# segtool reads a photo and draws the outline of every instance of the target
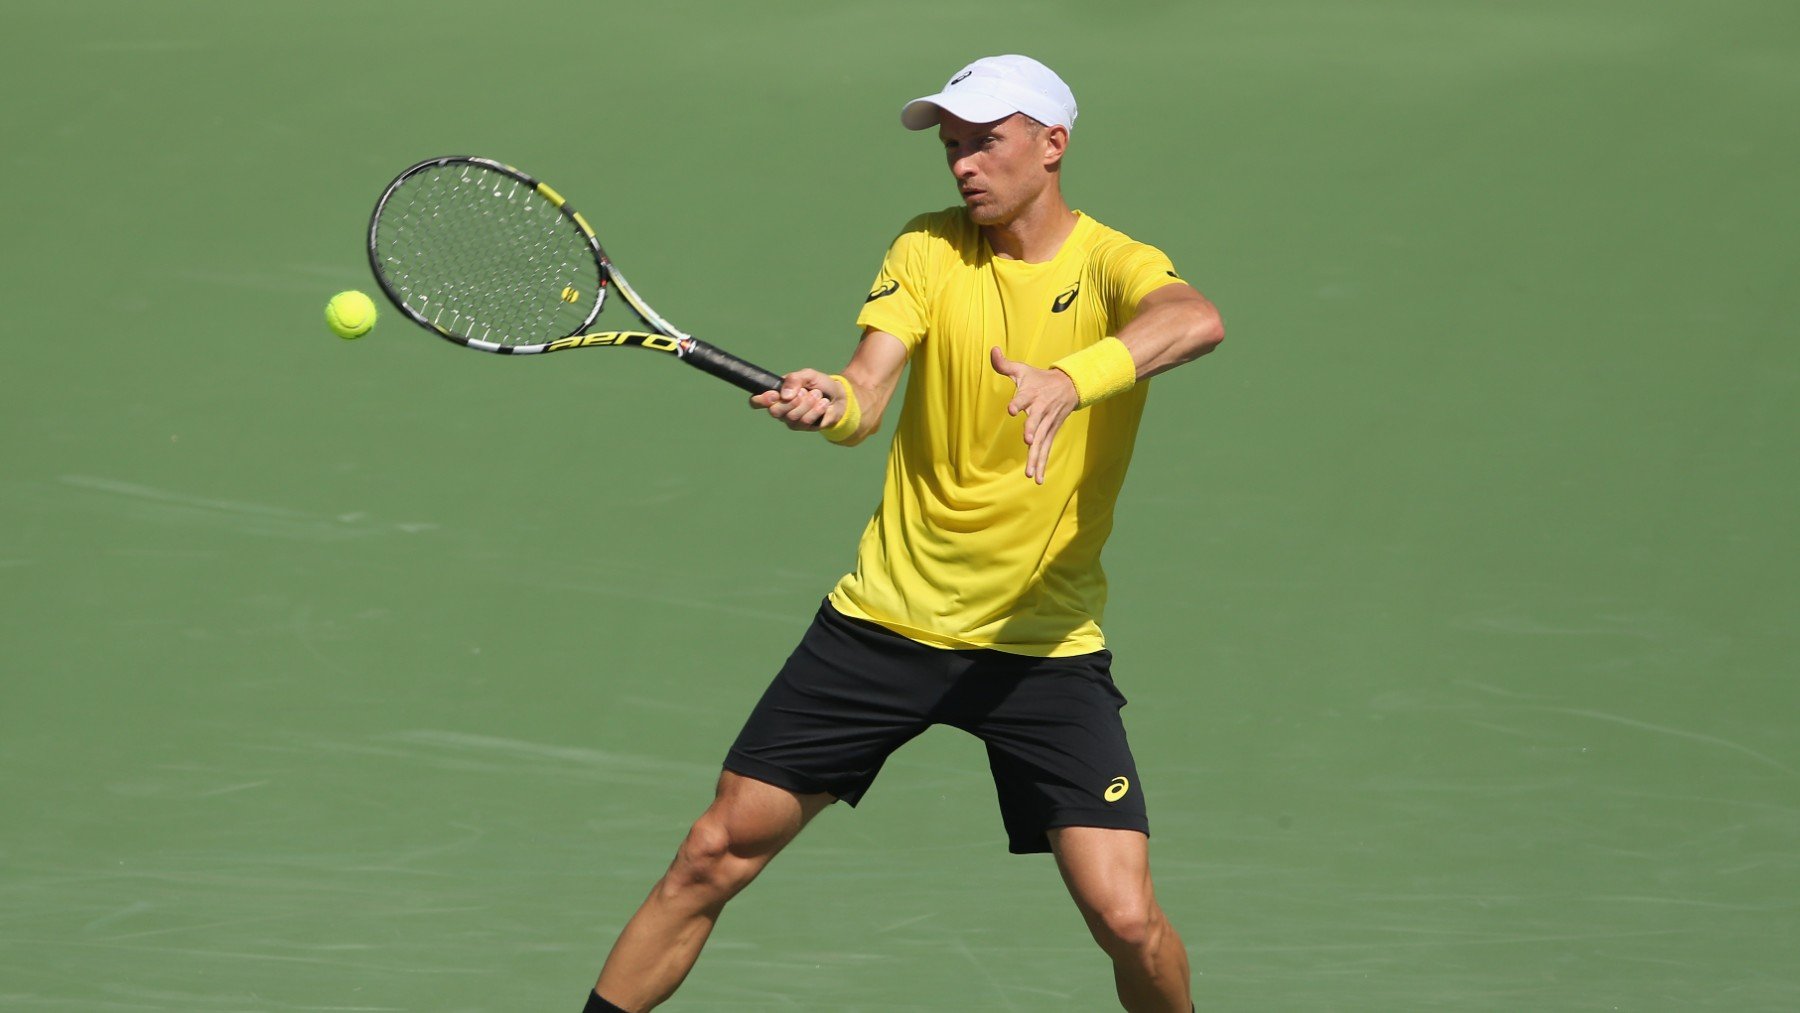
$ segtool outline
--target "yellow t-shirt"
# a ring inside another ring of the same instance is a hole
[[[831,604],[847,615],[868,619],[921,643],[950,649],[988,648],[1030,656],[1070,656],[1101,650],[1106,583],[1100,560],[1146,398],[1147,383],[1071,415],[1055,438],[1043,486],[1025,476],[1024,417],[1005,413],[1016,386],[991,368],[988,349],[998,345],[1008,358],[1041,367],[1120,331],[1147,293],[1178,280],[1166,255],[1084,216],[1052,260],[1038,264],[996,258],[962,207],[913,218],[890,247],[857,323],[895,335],[908,347],[911,374],[888,460],[883,497],[860,542],[856,567],[830,593]]]

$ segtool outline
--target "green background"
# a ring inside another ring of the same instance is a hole
[[[1218,355],[1158,381],[1107,560],[1115,591],[1107,624],[1153,814],[1159,893],[1190,945],[1202,1010],[1800,1008],[1800,764],[1795,523],[1800,7],[1773,2],[798,3],[77,2],[0,7],[7,349],[0,386],[0,1008],[27,1010],[575,1010],[612,938],[701,808],[736,726],[840,572],[879,490],[881,444],[847,454],[750,416],[733,390],[655,355],[598,350],[517,362],[457,350],[389,315],[360,343],[332,338],[319,315],[332,291],[371,287],[361,242],[370,204],[394,172],[428,154],[487,153],[548,179],[585,210],[637,287],[678,324],[776,369],[840,366],[881,249],[908,216],[955,201],[934,142],[897,126],[897,108],[981,53],[1024,51],[1057,67],[1082,101],[1066,184],[1074,205],[1163,249],[1224,310],[1231,336]],[[730,911],[672,1010],[1098,1010],[1111,1004],[1110,978],[1046,859],[1006,856],[978,743],[943,729],[901,752],[860,811],[830,810]]]

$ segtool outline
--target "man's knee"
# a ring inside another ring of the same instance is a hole
[[[1099,945],[1110,955],[1116,958],[1139,957],[1156,952],[1166,932],[1166,920],[1157,905],[1150,898],[1117,898],[1093,911],[1088,919],[1091,931]]]
[[[729,824],[715,813],[709,812],[694,824],[678,850],[676,858],[663,884],[665,891],[696,892],[710,899],[725,900],[743,888],[760,868],[760,864],[738,853]]]
[[[779,851],[797,835],[807,822],[832,801],[829,795],[804,796],[728,772],[722,775],[714,802],[693,825],[658,888],[660,897],[699,902],[701,906],[721,905],[750,883]]]

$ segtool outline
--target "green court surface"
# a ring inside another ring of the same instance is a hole
[[[773,368],[841,367],[880,251],[907,217],[956,200],[934,139],[899,128],[897,109],[982,53],[1025,51],[1059,69],[1082,103],[1066,181],[1075,206],[1163,249],[1223,309],[1231,336],[1217,356],[1158,380],[1107,562],[1114,589],[1107,625],[1151,808],[1159,893],[1190,947],[1201,1010],[1788,1010],[1800,1008],[1800,724],[1795,282],[1800,276],[1800,8],[1789,2],[1391,0],[1080,4],[266,2],[74,0],[0,10],[7,356],[0,377],[0,1009],[574,1011],[613,937],[703,805],[736,726],[850,557],[878,490],[885,440],[848,453],[750,415],[735,390],[653,354],[599,350],[515,361],[458,350],[389,315],[368,339],[340,342],[320,320],[331,292],[371,287],[361,238],[371,202],[398,169],[434,153],[488,153],[550,180],[586,212],[635,285],[678,324]],[[943,729],[900,752],[859,811],[829,810],[729,912],[672,1011],[1052,1011],[1109,1009],[1111,979],[1046,858],[1007,856],[979,743]]]

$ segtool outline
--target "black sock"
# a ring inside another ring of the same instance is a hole
[[[610,1002],[596,993],[590,992],[587,1003],[581,1013],[626,1013],[628,1012]]]

